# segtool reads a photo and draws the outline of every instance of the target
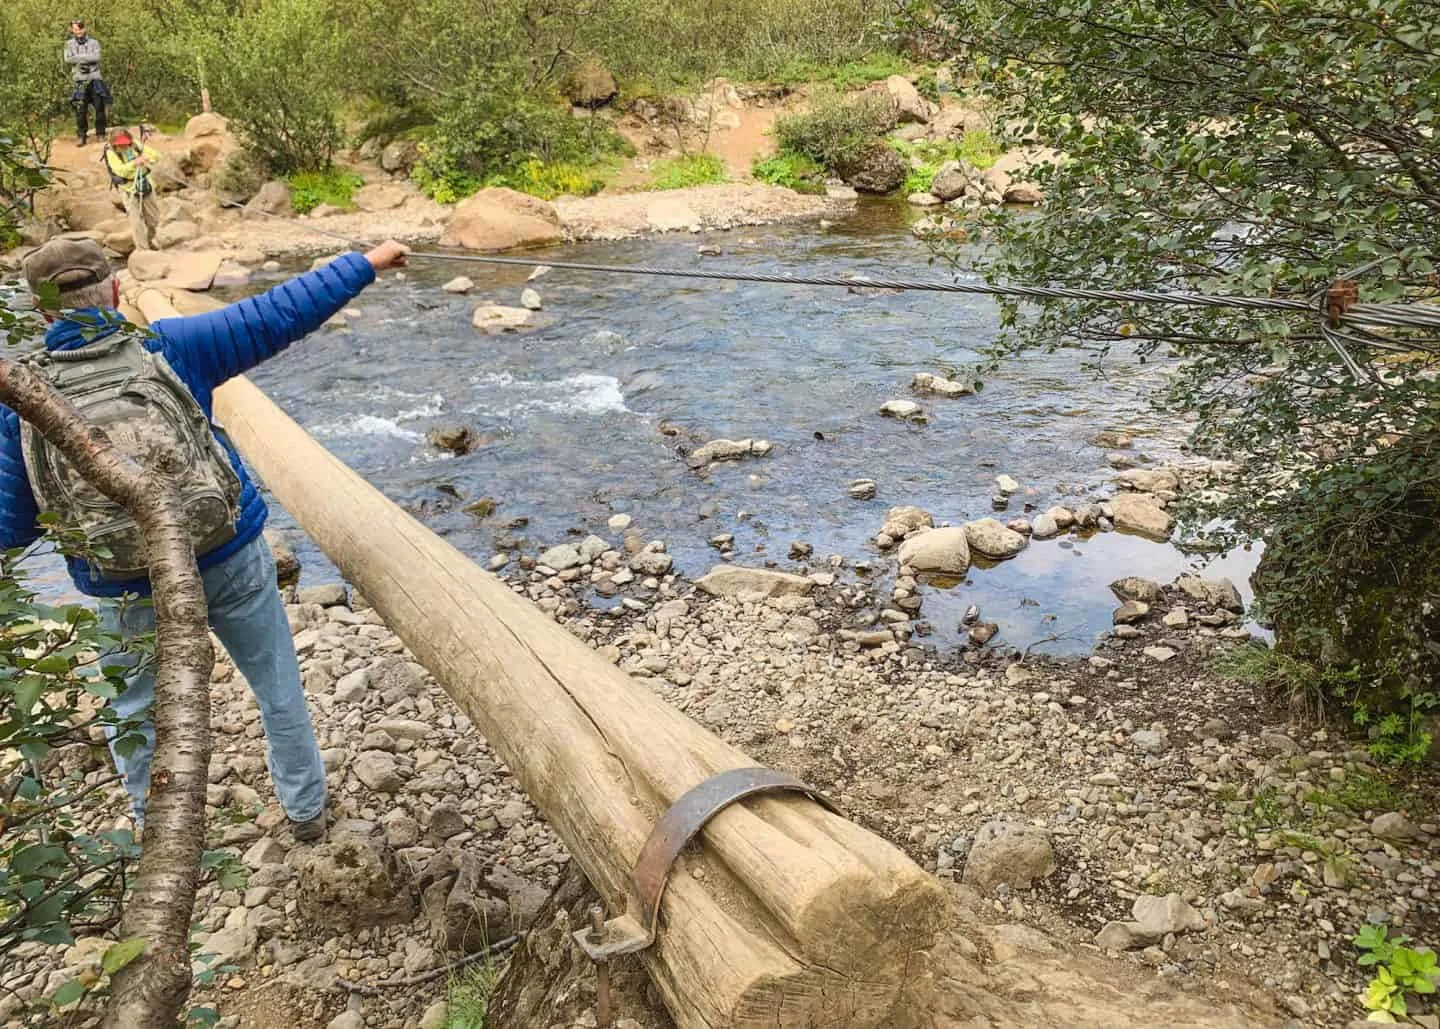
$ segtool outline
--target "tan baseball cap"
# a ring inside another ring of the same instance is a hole
[[[24,275],[33,293],[45,284],[54,284],[62,293],[102,282],[112,274],[109,263],[100,245],[91,239],[58,238],[49,241],[27,256],[23,263]]]

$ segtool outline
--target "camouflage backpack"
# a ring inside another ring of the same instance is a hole
[[[124,330],[103,341],[67,351],[40,352],[29,359],[33,367],[92,424],[102,428],[113,443],[146,470],[171,480],[178,492],[196,555],[203,555],[234,538],[241,484],[201,407],[164,358],[147,350],[141,339]],[[57,513],[63,522],[82,531],[89,546],[103,548],[110,556],[92,556],[91,564],[101,578],[119,582],[147,575],[147,551],[140,528],[129,514],[88,482],[27,422],[22,430],[22,446],[28,477],[40,510]]]

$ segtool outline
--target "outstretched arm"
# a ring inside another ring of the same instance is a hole
[[[177,319],[161,319],[152,328],[166,341],[166,352],[173,364],[183,364],[193,375],[212,389],[247,371],[320,327],[374,280],[378,271],[405,264],[407,248],[390,240],[364,255],[349,253],[319,269],[300,276],[257,296],[209,313]]]

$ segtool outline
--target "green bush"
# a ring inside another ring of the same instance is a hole
[[[243,149],[230,153],[214,173],[212,181],[213,187],[228,198],[239,201],[247,200],[255,195],[266,181],[266,173],[254,156]]]
[[[518,69],[497,76],[487,70],[477,71],[458,99],[441,114],[431,135],[421,145],[421,157],[412,176],[420,188],[440,202],[452,202],[486,184],[505,184],[530,192],[594,192],[599,175],[581,176],[576,171],[602,165],[617,155],[634,152],[605,118],[577,118],[549,89],[528,89]]]
[[[809,111],[780,118],[775,123],[773,134],[781,150],[806,156],[828,169],[835,169],[866,144],[872,142],[894,126],[896,118],[895,104],[888,96],[872,92],[850,99],[831,90],[817,94]]]
[[[357,174],[333,168],[326,171],[296,173],[287,178],[291,189],[292,207],[296,213],[307,214],[322,204],[343,208],[351,207],[354,192],[364,185],[364,180]]]
[[[564,195],[573,196],[589,196],[599,192],[604,187],[610,168],[608,164],[582,165],[572,162],[560,162],[548,163],[534,158],[512,170],[486,179],[486,186],[504,186],[548,200]]]
[[[1002,152],[999,142],[986,130],[975,130],[967,133],[958,141],[949,140],[910,142],[892,139],[889,144],[910,163],[911,167],[901,191],[907,194],[929,191],[935,177],[946,163],[953,161],[981,170],[991,168]]]
[[[728,182],[728,173],[723,160],[716,155],[702,153],[682,155],[674,158],[657,161],[652,168],[652,185],[654,189],[665,190]]]
[[[752,175],[758,181],[786,187],[801,193],[818,195],[827,192],[824,181],[825,170],[814,160],[804,155],[791,152],[783,152],[771,157],[757,160],[752,166]]]

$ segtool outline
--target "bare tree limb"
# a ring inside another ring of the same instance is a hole
[[[27,366],[0,357],[0,400],[29,422],[94,486],[128,511],[140,527],[147,543],[157,629],[154,719],[156,740],[141,856],[131,897],[123,912],[122,935],[146,939],[145,953],[115,974],[104,1024],[109,1029],[141,1029],[174,1023],[190,992],[191,970],[188,937],[204,840],[204,806],[210,748],[208,681],[213,662],[204,592],[186,525],[174,490],[161,478],[147,474]]]

